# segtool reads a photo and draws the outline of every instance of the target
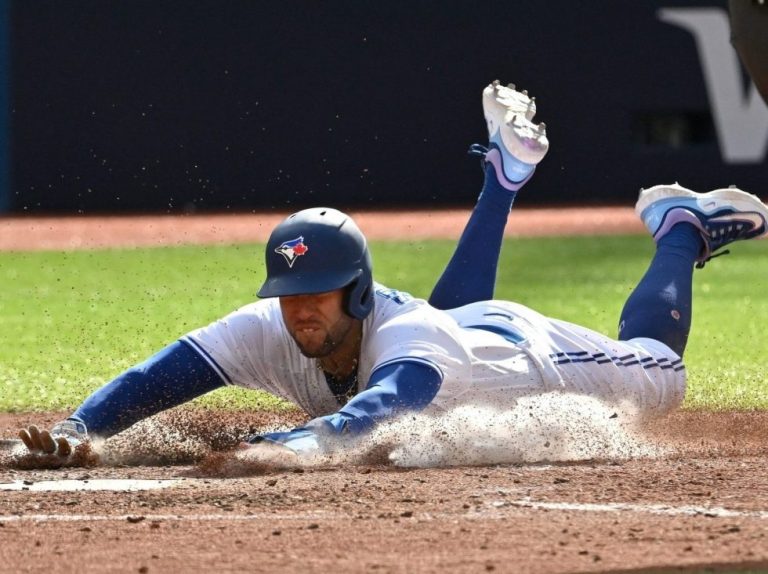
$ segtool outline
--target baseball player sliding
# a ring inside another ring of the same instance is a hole
[[[376,425],[406,412],[445,410],[463,404],[511,404],[517,397],[554,391],[581,393],[612,403],[631,401],[643,415],[662,415],[681,404],[687,375],[682,360],[690,327],[693,272],[731,242],[758,237],[767,233],[768,209],[757,197],[733,188],[697,194],[676,184],[657,186],[641,192],[636,209],[658,245],[650,266],[626,303],[620,319],[618,340],[567,322],[549,318],[519,304],[492,299],[503,231],[517,191],[529,180],[549,148],[544,123],[534,124],[535,102],[525,93],[495,82],[483,90],[483,106],[490,139],[488,148],[474,144],[470,151],[482,157],[485,173],[484,187],[453,256],[427,302],[374,282],[366,239],[350,217],[332,208],[311,208],[291,215],[275,228],[266,246],[267,277],[257,294],[262,299],[186,335],[92,393],[68,419],[43,432],[32,426],[19,432],[30,452],[67,462],[75,446],[94,437],[108,437],[149,416],[228,384],[267,391],[299,406],[313,418],[302,428],[247,438],[245,449],[276,449],[299,456],[326,452],[332,446],[363,435]]]

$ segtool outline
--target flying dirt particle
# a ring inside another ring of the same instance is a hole
[[[147,518],[144,516],[128,516],[126,519],[128,523],[135,524],[143,521]]]

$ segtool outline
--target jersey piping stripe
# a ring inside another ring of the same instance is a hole
[[[612,362],[612,359],[606,355],[607,354],[601,352],[601,353],[594,354],[593,356],[598,364],[602,364]]]
[[[196,341],[188,337],[184,337],[180,340],[187,344],[207,362],[227,385],[232,385],[232,381],[224,371],[213,358],[209,355],[207,351],[200,346]]]
[[[613,363],[620,367],[626,367],[640,365],[645,369],[658,368],[664,370],[671,369],[678,371],[685,369],[681,357],[671,362],[669,358],[663,357],[658,358],[652,357],[647,357],[640,359],[633,354],[629,354],[621,357],[615,356],[608,357],[604,352],[590,354],[586,351],[575,351],[573,352],[563,352],[553,353],[549,355],[556,365],[560,365],[593,362],[598,364]]]

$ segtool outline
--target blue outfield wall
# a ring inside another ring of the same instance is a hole
[[[487,139],[480,101],[481,89],[494,78],[515,82],[538,97],[540,121],[546,121],[553,149],[517,202],[526,205],[633,203],[639,187],[674,181],[702,190],[733,184],[768,195],[768,109],[746,76],[730,43],[726,0],[647,0],[512,2],[309,0],[262,1],[102,0],[12,0],[13,193],[4,196],[10,210],[19,213],[163,212],[289,209],[321,204],[345,208],[424,207],[472,204],[482,180],[477,161],[466,156],[467,146]]]
[[[10,0],[0,0],[0,215],[10,208],[10,160],[9,156],[10,138],[10,90],[9,86],[10,78],[10,58],[9,54],[10,36]]]

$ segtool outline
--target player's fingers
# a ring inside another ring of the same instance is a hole
[[[38,428],[34,425],[29,425],[28,430],[32,445],[33,445],[29,450],[42,450],[42,445],[40,437],[40,432]]]
[[[47,454],[53,454],[56,450],[57,444],[47,430],[40,431],[40,442],[42,450]]]
[[[27,449],[31,451],[36,449],[31,437],[27,429],[20,429],[18,433],[19,437],[27,448]]]
[[[71,454],[72,450],[71,446],[65,437],[56,437],[56,441],[58,449],[56,453],[62,457],[67,457]]]

